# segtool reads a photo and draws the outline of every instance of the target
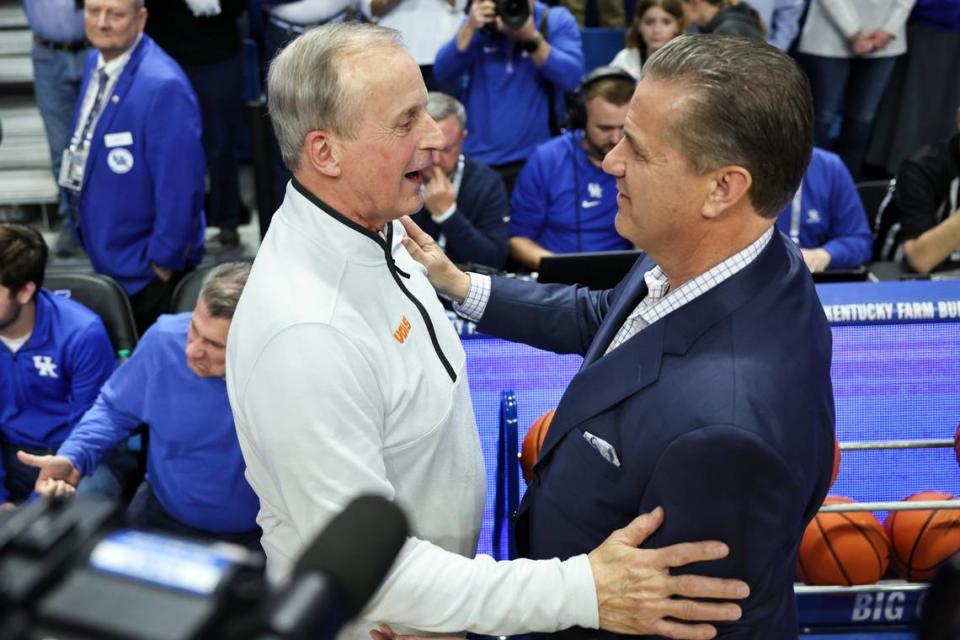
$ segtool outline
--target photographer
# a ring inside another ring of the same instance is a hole
[[[464,98],[472,133],[463,146],[466,155],[491,166],[501,174],[509,192],[525,161],[537,146],[550,138],[550,115],[556,96],[576,87],[583,73],[583,59],[579,30],[571,13],[563,7],[550,7],[536,0],[524,6],[523,0],[477,0],[471,5],[467,17],[454,38],[441,48],[434,63],[434,77],[441,82],[451,81],[467,71],[469,76]]]

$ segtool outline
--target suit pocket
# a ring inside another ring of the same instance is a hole
[[[584,478],[591,478],[600,475],[611,480],[618,480],[621,475],[621,470],[623,462],[619,452],[614,446],[588,431],[577,428],[571,430],[567,435],[567,447],[571,449],[583,466]],[[611,459],[619,460],[621,466],[617,466]],[[609,447],[605,456],[604,450]]]

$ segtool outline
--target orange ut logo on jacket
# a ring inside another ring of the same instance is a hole
[[[405,343],[411,329],[411,322],[404,316],[403,316],[400,324],[393,333],[393,336],[397,342],[401,344]]]

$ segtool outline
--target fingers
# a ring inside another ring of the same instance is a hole
[[[726,544],[718,541],[704,541],[691,543],[681,543],[656,550],[657,557],[656,562],[660,568],[671,568],[683,566],[697,562],[721,559],[729,555],[729,549]]]
[[[421,229],[409,216],[402,216],[400,220],[408,237],[412,240],[419,246],[423,246],[433,241],[432,237]]]
[[[76,490],[73,486],[62,480],[54,480],[56,481],[51,481],[53,485],[52,489],[49,495],[59,498],[67,498],[72,497],[76,494]]]
[[[656,636],[660,636],[673,639],[692,640],[706,640],[716,637],[716,629],[710,625],[704,624],[690,625],[667,620],[659,620],[653,626],[653,632]]]
[[[671,593],[688,598],[710,598],[726,600],[735,599],[742,599],[748,597],[750,590],[748,584],[742,581],[733,579],[714,578],[692,575],[671,576],[669,586]]]
[[[51,456],[39,456],[31,454],[21,450],[18,450],[16,455],[19,461],[23,464],[33,467],[43,469]]]
[[[698,602],[693,600],[677,599],[666,599],[664,603],[662,617],[668,617],[686,621],[707,621],[711,622],[728,621],[734,621],[740,619],[742,611],[738,605],[731,603],[720,603]]]
[[[664,517],[664,513],[662,507],[657,507],[652,511],[637,517],[623,528],[612,533],[608,540],[616,540],[635,547],[639,546],[645,540],[662,524]]]

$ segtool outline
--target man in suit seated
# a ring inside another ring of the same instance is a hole
[[[618,193],[617,231],[648,253],[614,290],[600,291],[465,274],[454,267],[424,233],[407,220],[410,255],[426,266],[432,284],[459,303],[462,314],[479,321],[480,331],[557,352],[584,354],[584,362],[559,403],[516,523],[519,549],[531,558],[568,557],[592,548],[609,530],[656,506],[664,507],[663,525],[643,546],[699,539],[722,539],[732,549],[728,558],[692,570],[746,580],[752,589],[739,621],[715,624],[720,638],[795,638],[798,632],[793,586],[797,551],[805,526],[818,510],[830,482],[834,433],[834,409],[830,375],[831,333],[799,248],[773,229],[777,215],[796,191],[811,154],[813,114],[808,81],[791,59],[761,40],[724,36],[680,36],[650,57],[627,114],[624,139],[604,158],[604,169],[616,178]],[[665,620],[653,633],[675,637],[678,629]],[[569,637],[596,636],[596,632],[572,629]]]
[[[497,269],[502,268],[507,258],[508,240],[509,206],[505,187],[499,175],[487,166],[465,156],[462,152],[463,142],[467,135],[465,108],[458,100],[444,93],[430,91],[428,95],[427,112],[438,125],[444,136],[443,148],[432,152],[434,165],[422,173],[424,207],[413,217],[417,224],[434,238],[456,263],[476,263]]]
[[[154,529],[192,537],[232,541],[258,549],[260,533],[255,521],[259,502],[244,477],[244,467],[224,382],[226,340],[236,305],[251,268],[247,263],[226,263],[215,268],[206,278],[193,312],[162,316],[145,334],[131,358],[110,377],[96,401],[54,456],[37,456],[22,452],[17,455],[22,463],[41,469],[35,490],[42,495],[71,495],[81,477],[92,473],[110,449],[130,436],[141,423],[147,424],[149,438],[147,475],[127,511],[128,524],[134,528]]]

